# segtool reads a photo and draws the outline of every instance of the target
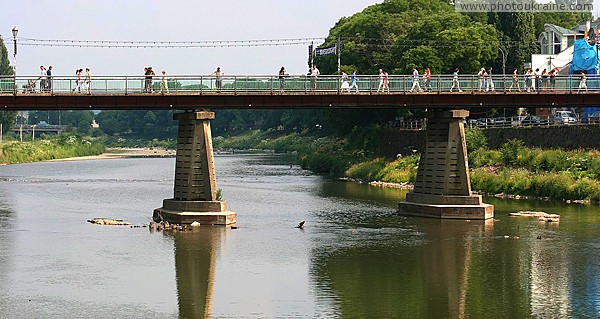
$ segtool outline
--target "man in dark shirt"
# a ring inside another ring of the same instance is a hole
[[[49,66],[46,73],[47,77],[46,83],[47,87],[47,90],[50,92],[52,92],[52,71],[53,67],[51,66]]]

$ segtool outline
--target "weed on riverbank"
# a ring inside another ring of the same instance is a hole
[[[48,160],[64,158],[85,156],[98,155],[105,151],[105,146],[101,143],[93,141],[87,137],[79,137],[72,135],[63,134],[53,137],[48,137],[44,139],[38,139],[33,142],[5,141],[0,144],[0,163],[4,164],[8,164],[43,161]]]

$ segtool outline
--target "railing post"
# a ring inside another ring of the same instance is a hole
[[[125,76],[125,95],[128,95],[128,78],[129,77]]]

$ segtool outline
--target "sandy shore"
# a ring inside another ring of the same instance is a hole
[[[154,148],[108,148],[106,152],[100,155],[94,156],[72,157],[71,158],[55,159],[50,161],[71,161],[94,160],[104,159],[123,158],[137,158],[144,157],[142,158],[153,157],[175,157],[175,150],[170,150]]]

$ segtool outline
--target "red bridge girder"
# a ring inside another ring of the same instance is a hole
[[[181,93],[167,94],[103,94],[93,95],[71,94],[20,94],[16,95],[4,94],[0,95],[0,108],[8,110],[160,110],[177,109],[181,110],[202,109],[253,109],[276,108],[300,109],[319,108],[432,108],[446,109],[503,107],[507,108],[528,107],[573,107],[600,106],[600,92],[579,93],[551,92],[527,93],[505,92],[483,93],[451,93],[447,92],[419,93],[389,93],[385,94],[367,93],[320,93],[289,93],[279,94],[257,93],[224,93],[190,94]]]

